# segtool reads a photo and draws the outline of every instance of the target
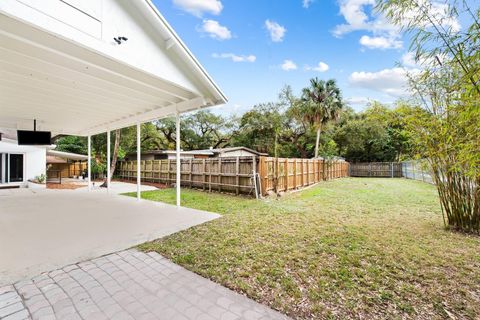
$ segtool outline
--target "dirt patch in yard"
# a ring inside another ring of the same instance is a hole
[[[47,183],[47,189],[54,189],[63,190],[61,189],[68,190],[72,190],[80,188],[87,186],[86,185],[71,183],[64,183],[60,184],[56,183]]]

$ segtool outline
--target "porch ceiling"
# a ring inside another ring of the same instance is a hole
[[[84,135],[95,134],[131,125],[138,121],[143,122],[171,115],[177,111],[184,112],[218,103],[180,86],[101,54],[74,42],[55,35],[1,13],[0,14],[0,127],[19,129],[32,129],[33,119],[37,119],[37,128],[59,134]]]

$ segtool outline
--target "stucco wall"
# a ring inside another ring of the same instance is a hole
[[[11,183],[14,184],[19,184],[23,186],[26,186],[28,180],[34,178],[39,175],[46,173],[46,147],[22,146],[17,145],[15,142],[0,141],[0,153],[6,153],[11,154],[11,153],[24,155],[24,181],[21,183]]]
[[[41,174],[46,174],[46,149],[39,148],[25,153],[25,176],[26,180],[32,179]]]
[[[255,154],[249,152],[244,150],[237,150],[235,151],[227,152],[219,154],[219,157],[240,157],[251,156],[255,156]]]

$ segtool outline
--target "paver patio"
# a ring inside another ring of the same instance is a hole
[[[0,288],[0,319],[8,320],[35,319],[171,319],[223,319],[227,320],[242,319],[288,319],[287,317],[213,282],[182,268],[156,253],[145,253],[130,249],[44,273],[31,279]]]

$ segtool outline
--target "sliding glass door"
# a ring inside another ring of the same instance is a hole
[[[9,173],[9,182],[22,182],[24,179],[24,155],[22,154],[10,154],[9,165],[10,168]]]
[[[0,184],[4,183],[19,182],[24,182],[24,154],[16,154],[0,153]]]

